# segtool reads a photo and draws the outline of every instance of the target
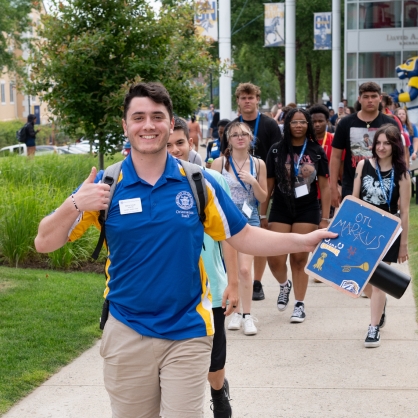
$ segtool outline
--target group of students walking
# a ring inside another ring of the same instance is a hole
[[[409,179],[399,129],[385,119],[377,126],[380,93],[371,82],[360,92],[359,101],[364,99],[364,111],[342,118],[332,142],[326,131],[329,115],[326,108],[315,106],[308,111],[296,108],[289,110],[284,118],[283,135],[275,120],[259,112],[260,89],[251,83],[240,84],[235,92],[241,116],[232,121],[219,121],[219,138],[215,138],[219,154],[201,174],[205,196],[204,217],[198,210],[192,191],[192,183],[179,160],[188,161],[197,147],[185,120],[173,116],[171,99],[164,87],[156,83],[141,83],[131,87],[125,98],[123,121],[124,130],[131,143],[132,151],[123,163],[113,198],[109,198],[109,187],[94,168],[84,183],[70,195],[56,211],[42,220],[35,243],[38,252],[50,252],[81,236],[90,225],[97,225],[98,211],[108,209],[106,236],[108,254],[105,297],[110,306],[109,318],[104,329],[101,353],[104,359],[105,386],[111,398],[113,417],[203,417],[204,392],[207,379],[210,384],[214,418],[232,418],[228,381],[225,377],[226,347],[225,317],[232,313],[227,329],[242,330],[246,336],[257,334],[257,320],[251,312],[252,300],[264,298],[261,280],[266,261],[279,284],[277,307],[282,312],[288,307],[292,287],[296,301],[289,321],[299,324],[306,319],[305,301],[308,279],[304,269],[310,253],[321,239],[335,238],[336,234],[323,230],[329,225],[331,204],[337,208],[341,199],[337,183],[342,181],[342,194],[354,194],[393,213],[400,208],[403,232],[396,247],[387,254],[387,262],[408,259],[407,236]],[[372,313],[365,346],[372,347],[380,343],[379,331],[385,323],[386,296],[372,287],[368,292],[371,299]],[[370,149],[364,146],[358,154],[359,141],[364,129],[374,138]],[[287,277],[286,260],[290,257],[291,278]],[[254,256],[254,281],[251,273]]]
[[[401,220],[403,231],[383,259],[386,263],[407,261],[408,257],[407,245],[410,190],[410,178],[408,170],[409,154],[404,137],[409,131],[411,138],[411,158],[415,159],[418,139],[412,124],[408,120],[406,109],[397,109],[392,116],[381,112],[382,95],[379,86],[372,81],[360,86],[357,107],[359,111],[341,119],[334,136],[328,132],[329,120],[329,111],[324,105],[314,105],[307,110],[294,107],[284,107],[282,133],[275,136],[276,141],[270,147],[265,158],[257,158],[257,149],[263,149],[259,138],[256,146],[253,131],[259,129],[260,113],[255,120],[237,122],[227,125],[222,144],[223,154],[212,163],[212,167],[221,172],[237,190],[234,202],[247,217],[249,224],[258,225],[257,213],[253,210],[254,202],[258,202],[258,215],[261,227],[277,232],[306,234],[318,228],[327,228],[331,220],[331,216],[343,197],[352,195],[393,214],[398,214]],[[287,274],[287,254],[268,257],[268,264],[280,287],[277,303],[278,310],[283,311],[288,307],[290,292],[293,287],[295,300],[290,322],[297,323],[303,322],[306,317],[305,305],[308,277],[304,270],[309,254],[301,252],[289,255],[291,278]],[[250,314],[251,304],[247,284],[251,279],[251,257],[239,259],[241,309],[236,309],[228,325],[228,330],[238,330],[243,326],[245,335],[256,335],[255,317]],[[380,330],[386,323],[386,295],[380,290],[368,285],[363,294],[371,298],[371,319],[364,345],[368,347],[380,346]],[[240,94],[260,99],[258,87],[248,83],[237,88],[237,102],[240,107]],[[252,300],[264,299],[264,294],[259,298],[261,284],[254,280]],[[253,172],[258,163],[261,169],[257,172]],[[331,207],[331,190],[334,194]]]

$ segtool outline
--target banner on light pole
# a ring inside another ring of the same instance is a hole
[[[314,50],[332,50],[332,23],[331,12],[323,12],[321,13],[314,13]]]
[[[268,3],[264,5],[264,47],[272,47],[285,46],[284,13],[284,3]]]
[[[195,3],[195,15],[194,19],[196,30],[199,36],[205,37],[210,39],[213,41],[218,41],[218,25],[217,4],[217,0],[197,0]]]

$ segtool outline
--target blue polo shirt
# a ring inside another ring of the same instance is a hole
[[[168,155],[165,171],[153,187],[137,176],[130,154],[124,161],[108,214],[106,229],[108,256],[105,269],[107,277],[105,295],[110,302],[110,311],[113,316],[142,335],[173,340],[178,340],[213,335],[212,303],[208,278],[200,255],[204,231],[216,241],[224,240],[239,232],[245,227],[246,221],[231,200],[211,175],[203,170],[208,196],[208,203],[205,210],[206,220],[203,226],[199,219],[198,213],[191,189],[182,167],[176,159]],[[84,212],[82,218],[69,234],[70,241],[78,239],[91,224],[97,224],[98,212]],[[142,211],[121,215],[119,201],[141,198]],[[99,180],[103,173],[99,173]]]

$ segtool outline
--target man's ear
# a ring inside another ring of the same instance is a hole
[[[194,146],[193,142],[193,138],[190,137],[188,141],[190,146],[193,147]]]
[[[122,125],[124,132],[125,137],[128,137],[127,132],[127,127],[126,123],[124,119],[122,119]]]
[[[171,135],[174,131],[174,117],[173,117],[170,123],[170,133]]]

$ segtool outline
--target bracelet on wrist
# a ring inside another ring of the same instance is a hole
[[[259,218],[261,219],[265,219],[268,217],[265,215],[259,215]]]
[[[331,222],[331,218],[321,218],[321,220],[329,222]]]
[[[75,201],[74,196],[72,193],[71,198],[73,203],[76,210],[80,213],[81,213],[81,212],[78,207]]]

